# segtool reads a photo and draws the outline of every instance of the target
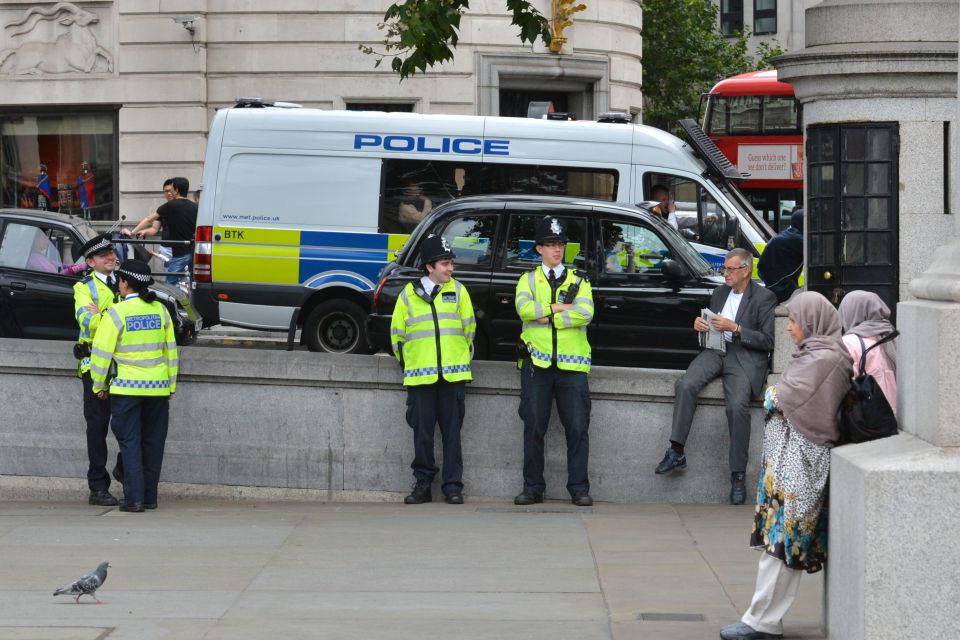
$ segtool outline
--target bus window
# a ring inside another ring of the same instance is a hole
[[[798,102],[794,96],[768,96],[764,99],[763,112],[763,130],[765,134],[788,133],[799,133]]]
[[[382,183],[378,229],[382,233],[410,233],[421,219],[441,203],[472,193],[477,193],[475,187],[479,181],[480,165],[451,162],[389,159],[382,162]]]
[[[613,202],[616,198],[618,182],[618,171],[611,169],[593,169],[535,165],[503,164],[484,164],[483,193],[518,193],[582,197]]]
[[[707,110],[705,117],[706,120],[704,129],[707,134],[713,136],[723,136],[728,135],[728,124],[727,99],[722,96],[709,96]]]
[[[760,121],[761,107],[761,98],[757,96],[732,96],[727,98],[729,109],[729,135],[757,134],[761,131]]]

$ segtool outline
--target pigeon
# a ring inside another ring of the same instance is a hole
[[[84,595],[89,595],[95,599],[98,604],[101,604],[100,600],[96,598],[95,592],[103,585],[106,579],[109,563],[104,561],[91,573],[80,578],[74,582],[55,591],[52,595],[76,595],[75,602],[79,605],[79,598]]]

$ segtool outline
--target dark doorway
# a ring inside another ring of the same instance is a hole
[[[530,102],[552,102],[556,112],[568,112],[568,93],[556,91],[533,91],[514,89],[502,89],[499,93],[500,110],[499,115],[510,117],[527,117],[527,109]]]
[[[805,229],[808,255],[808,288],[823,294],[835,304],[850,290],[858,289],[876,292],[894,311],[898,298],[898,165],[899,133],[898,124],[833,124],[808,127],[806,145],[808,162],[807,185],[808,206]]]

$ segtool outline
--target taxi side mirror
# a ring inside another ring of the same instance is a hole
[[[684,267],[676,261],[671,259],[664,259],[660,264],[661,271],[667,279],[677,281],[685,279],[687,277],[687,273]]]

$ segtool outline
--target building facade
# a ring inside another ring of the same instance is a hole
[[[182,174],[194,185],[200,184],[208,126],[214,110],[232,105],[238,96],[281,100],[324,109],[378,109],[436,113],[525,116],[528,101],[551,100],[556,108],[589,120],[607,109],[639,113],[641,106],[641,8],[639,0],[594,0],[572,17],[573,23],[561,33],[567,39],[559,51],[521,44],[506,12],[505,0],[477,0],[461,21],[459,43],[452,61],[402,82],[389,69],[389,60],[375,68],[376,57],[359,51],[361,44],[382,50],[383,32],[377,29],[391,0],[278,0],[269,3],[246,0],[101,0],[39,3],[22,0],[0,1],[0,205],[70,211],[94,219],[141,218],[159,205],[162,180]],[[538,0],[533,4],[548,17],[571,3],[554,0]]]
[[[755,53],[760,43],[766,43],[771,46],[777,44],[787,52],[803,49],[805,45],[805,11],[821,0],[716,0],[719,10],[719,28],[721,33],[730,37],[742,31],[751,33],[748,41],[751,51]]]

